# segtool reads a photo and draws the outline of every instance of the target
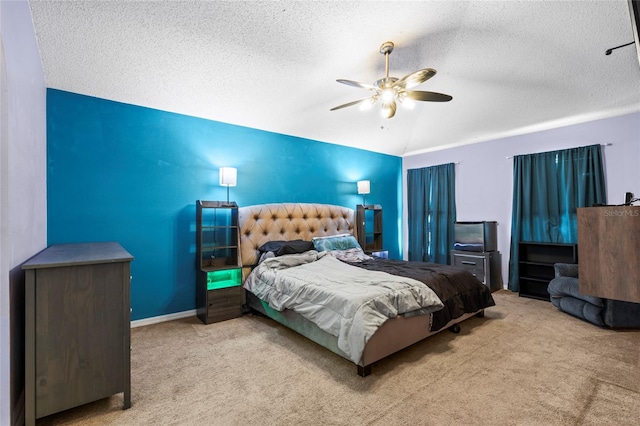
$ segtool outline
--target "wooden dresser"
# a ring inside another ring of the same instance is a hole
[[[51,245],[22,265],[25,272],[25,423],[32,426],[36,419],[77,406],[123,392],[125,409],[130,407],[130,263],[134,258],[116,242]]]
[[[579,286],[580,292],[586,295],[629,302],[640,303],[640,206],[601,206],[603,207],[578,208],[578,235],[580,260],[579,265]]]

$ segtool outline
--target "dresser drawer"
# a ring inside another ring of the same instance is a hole
[[[207,317],[210,322],[215,322],[238,317],[242,315],[242,306],[244,302],[243,298],[244,292],[244,288],[239,286],[235,287],[232,287],[214,290],[209,290],[207,293]]]
[[[453,257],[453,265],[464,269],[468,271],[474,275],[479,280],[484,283],[485,281],[485,256],[463,255],[455,254],[451,257]]]

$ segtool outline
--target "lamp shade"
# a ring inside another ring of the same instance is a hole
[[[237,169],[232,167],[221,167],[219,170],[219,185],[229,187],[235,187],[237,183]]]
[[[361,180],[363,181],[358,181],[357,184],[358,194],[369,194],[370,192],[370,181],[368,180]]]

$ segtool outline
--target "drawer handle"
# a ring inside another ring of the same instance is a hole
[[[476,262],[470,261],[468,261],[462,260],[461,263],[467,265],[476,265]]]

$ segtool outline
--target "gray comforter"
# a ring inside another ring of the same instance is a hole
[[[349,265],[324,252],[309,251],[302,254],[288,255],[265,260],[253,270],[245,282],[245,288],[277,310],[291,309],[313,322],[323,330],[338,338],[338,347],[355,363],[359,362],[366,343],[379,327],[388,319],[401,314],[427,314],[441,309],[444,305],[431,289],[419,281],[376,271],[369,271]]]

